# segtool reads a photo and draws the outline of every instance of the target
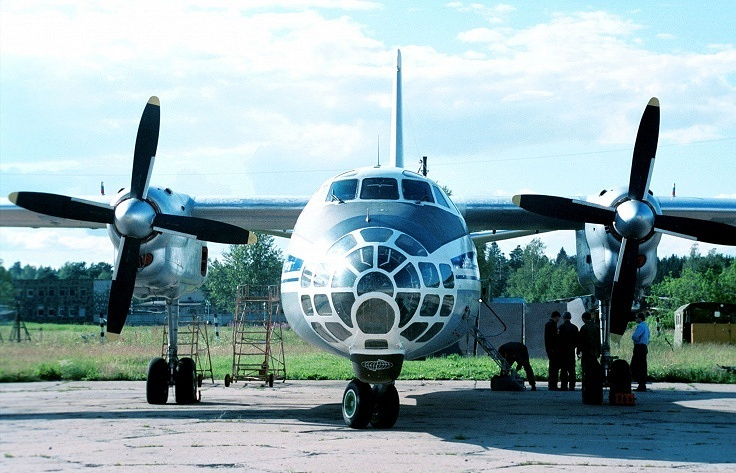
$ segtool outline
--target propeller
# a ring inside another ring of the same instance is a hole
[[[652,98],[646,106],[640,122],[633,153],[627,200],[610,207],[599,205],[585,201],[553,196],[524,194],[513,196],[513,202],[523,209],[543,215],[583,223],[606,225],[622,240],[611,292],[611,333],[622,335],[628,323],[635,293],[637,273],[639,265],[639,245],[655,231],[717,244],[736,245],[736,227],[721,223],[690,218],[659,215],[646,203],[646,196],[650,185],[658,141],[660,110],[658,98]]]
[[[160,123],[160,102],[156,96],[150,98],[143,111],[136,138],[130,190],[127,196],[113,207],[105,204],[56,194],[36,192],[16,192],[9,195],[9,200],[19,206],[35,212],[61,218],[112,225],[121,236],[118,248],[108,307],[108,333],[114,337],[120,334],[125,323],[135,287],[136,274],[139,268],[140,250],[142,242],[158,231],[214,242],[229,244],[243,244],[256,242],[255,235],[244,229],[227,223],[194,217],[159,213],[153,205],[147,201],[148,188],[158,143]]]

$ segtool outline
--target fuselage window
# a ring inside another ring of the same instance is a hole
[[[344,255],[350,249],[357,245],[357,241],[355,239],[352,235],[345,235],[334,244],[332,246],[328,251],[327,255],[331,257],[335,257]]]
[[[389,240],[393,234],[392,230],[387,228],[374,227],[361,230],[361,235],[366,242],[385,242]]]
[[[326,201],[331,202],[341,202],[355,199],[357,191],[358,179],[349,179],[347,180],[342,180],[333,182],[326,197]]]
[[[373,247],[369,246],[355,250],[347,256],[347,259],[351,264],[358,272],[362,272],[372,268],[373,266]]]
[[[420,294],[416,293],[399,292],[396,296],[396,302],[399,307],[400,313],[400,318],[399,327],[402,327],[411,320],[419,305],[420,298]]]
[[[437,187],[433,185],[433,189],[436,201],[439,205],[449,208],[451,208],[450,207],[448,203],[443,195],[442,191]]]
[[[316,310],[319,315],[323,316],[327,316],[332,315],[332,309],[329,303],[327,295],[321,294],[315,294],[314,299],[314,305]]]
[[[365,178],[362,182],[360,194],[360,199],[373,200],[399,200],[398,185],[396,179],[392,178]]]
[[[397,250],[384,246],[379,246],[377,257],[378,262],[377,267],[389,273],[392,272],[406,260],[405,256]]]
[[[446,264],[440,264],[440,272],[444,287],[449,289],[454,288],[454,275],[450,266]]]
[[[428,183],[422,181],[406,179],[402,179],[402,193],[405,200],[417,202],[433,202],[432,196],[432,192]]]
[[[429,254],[427,252],[421,244],[413,238],[403,233],[395,242],[396,246],[403,250],[407,253],[412,256],[426,256]]]
[[[440,277],[436,267],[433,263],[419,262],[418,264],[425,286],[435,288],[439,287],[440,283]]]
[[[421,286],[419,276],[413,264],[409,263],[395,275],[395,279],[397,287],[404,288],[412,288],[419,289]]]
[[[440,299],[438,295],[434,294],[427,294],[424,299],[420,312],[420,316],[429,317],[434,316],[437,312],[440,305]]]

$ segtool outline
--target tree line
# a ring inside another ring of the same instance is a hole
[[[555,258],[547,257],[545,244],[538,237],[524,247],[518,246],[506,256],[495,243],[477,246],[479,270],[485,289],[484,297],[488,299],[503,297],[522,298],[528,302],[540,302],[570,298],[588,294],[588,290],[579,285],[576,270],[576,255],[569,255],[562,247]],[[690,302],[706,301],[736,303],[736,264],[733,257],[720,254],[713,250],[702,256],[696,243],[688,256],[670,256],[658,259],[658,276],[647,292],[648,305],[670,314],[678,307]],[[222,260],[210,261],[209,276],[203,290],[214,306],[223,311],[233,311],[237,285],[279,285],[283,254],[271,236],[261,234],[254,245],[232,245],[222,256]],[[114,267],[106,263],[67,263],[57,270],[47,267],[38,268],[17,262],[6,270],[0,262],[0,303],[14,300],[12,279],[111,279]]]

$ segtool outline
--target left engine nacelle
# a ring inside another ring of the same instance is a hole
[[[614,278],[621,245],[621,238],[613,225],[602,225],[586,223],[584,229],[576,231],[577,267],[578,277],[581,285],[590,289],[598,299],[610,299],[612,283]],[[653,231],[639,242],[639,251],[637,263],[637,300],[643,288],[650,286],[656,276],[657,266],[657,247],[661,238],[661,234]],[[587,201],[605,206],[616,207],[629,200],[626,189],[603,190],[599,195],[588,197]],[[653,195],[649,194],[645,202],[657,216],[662,213],[658,200]]]
[[[175,299],[201,286],[206,281],[208,252],[206,242],[169,232],[165,233],[154,232],[141,244],[138,270],[134,294],[137,298],[163,297]],[[191,216],[193,201],[188,195],[174,192],[170,189],[149,187],[146,200],[154,207],[156,212],[174,215]],[[108,233],[115,248],[119,248],[121,236],[113,225],[108,225]],[[116,196],[112,203],[113,206],[129,198],[129,192],[123,188]]]

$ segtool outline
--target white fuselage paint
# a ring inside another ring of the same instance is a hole
[[[324,184],[305,207],[294,229],[282,275],[282,301],[285,315],[291,326],[303,339],[330,352],[351,358],[355,369],[357,358],[373,372],[390,363],[388,359],[410,360],[423,357],[449,346],[457,340],[469,315],[477,315],[480,285],[475,248],[464,221],[447,196],[432,181],[414,173],[397,168],[365,168],[340,175]],[[400,371],[400,367],[391,374],[374,378],[384,382],[393,381]],[[362,368],[356,368],[356,376],[361,377]]]

